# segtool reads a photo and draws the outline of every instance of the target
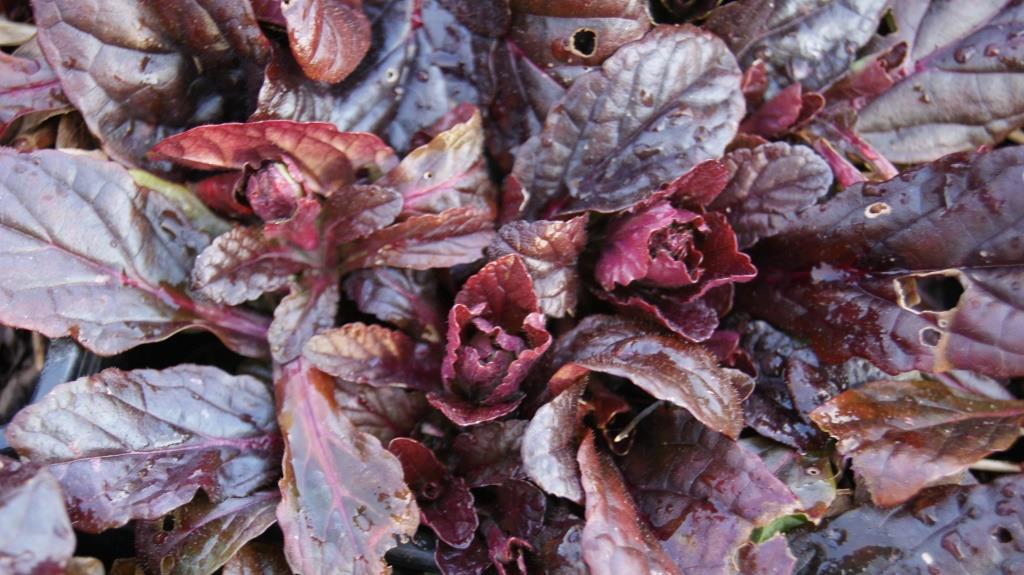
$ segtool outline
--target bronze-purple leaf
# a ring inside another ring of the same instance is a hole
[[[347,77],[360,63],[370,46],[370,24],[361,8],[362,0],[287,0],[282,3],[282,11],[288,33],[291,50],[307,77],[318,81],[337,83]]]
[[[344,287],[347,297],[354,302],[361,312],[373,315],[382,321],[395,325],[416,339],[432,343],[440,343],[444,332],[443,325],[446,314],[438,297],[438,283],[432,272],[383,267],[376,267],[351,273],[344,281]]]
[[[839,441],[837,448],[840,453],[851,458],[859,479],[869,490],[876,505],[887,507],[902,503],[924,488],[961,471],[991,453],[1009,448],[1019,437],[1024,418],[1024,401],[992,399],[959,395],[940,382],[920,380],[916,381],[877,381],[846,391],[811,413],[815,422]]]
[[[253,314],[193,300],[183,293],[193,259],[209,240],[190,226],[186,217],[160,194],[136,187],[127,171],[114,163],[48,150],[23,155],[5,149],[0,154],[0,243],[0,259],[5,271],[0,278],[0,318],[4,323],[40,332],[49,337],[71,336],[93,352],[103,355],[118,354],[138,344],[162,340],[184,329],[199,326],[215,332],[241,353],[258,356],[266,353],[266,320]]]
[[[586,383],[580,382],[568,388],[536,411],[525,431],[522,444],[522,458],[524,471],[540,488],[550,494],[562,497],[581,505],[584,494],[580,485],[579,470],[576,458],[580,436],[583,430],[581,423],[582,412],[580,403]]]
[[[41,58],[36,59],[13,56],[5,53],[0,56],[0,135],[17,118],[32,112],[42,112],[62,109],[68,107],[67,101],[61,89],[59,80],[47,62]]]
[[[330,328],[334,325],[340,299],[340,292],[337,279],[332,273],[325,277],[314,274],[312,278],[304,277],[302,281],[292,285],[290,293],[282,299],[274,311],[274,318],[269,328],[267,337],[272,357],[277,363],[284,364],[291,361],[301,355],[303,347],[313,336]]]
[[[508,479],[527,479],[522,469],[521,444],[528,422],[523,420],[509,419],[500,421],[494,421],[471,427],[455,437],[452,443],[451,461],[457,474],[465,479],[471,488],[498,485]]]
[[[403,333],[380,326],[352,322],[313,337],[304,345],[303,356],[313,365],[322,371],[346,381],[378,387],[398,386],[431,391],[440,384],[440,353],[436,346],[415,341]]]
[[[0,540],[0,572],[16,575],[62,575],[75,549],[75,536],[65,508],[60,485],[48,471],[36,464],[18,462],[0,455],[0,532],[5,534]]]
[[[282,500],[277,510],[278,521],[284,534],[286,555],[293,570],[309,575],[343,572],[384,575],[389,570],[384,560],[384,553],[396,544],[398,537],[411,537],[419,524],[419,511],[413,496],[404,481],[400,462],[382,446],[377,438],[361,431],[348,419],[334,398],[334,381],[300,359],[284,367],[276,386],[279,405],[278,416],[285,441],[284,475],[280,482]]]
[[[200,487],[215,501],[247,495],[276,478],[280,448],[272,395],[265,384],[249,376],[232,376],[216,368],[186,364],[162,370],[124,371],[114,368],[57,387],[40,401],[22,410],[7,428],[7,440],[24,456],[47,467],[61,483],[73,522],[78,529],[94,533],[122,525],[133,519],[154,519],[188,502]]]
[[[204,296],[219,303],[237,305],[259,297],[264,293],[277,291],[287,286],[291,276],[308,266],[307,262],[286,245],[265,235],[258,226],[238,226],[219,236],[198,255],[191,273],[191,287]]]
[[[135,540],[137,553],[149,572],[167,575],[211,575],[230,559],[250,540],[260,535],[276,521],[275,510],[281,495],[276,491],[259,491],[247,497],[229,498],[215,504],[200,497],[167,515],[152,521],[144,521],[136,523]]]
[[[598,451],[593,433],[588,431],[583,439],[578,456],[586,507],[586,523],[581,535],[582,557],[593,575],[618,575],[624,573],[656,573],[668,575],[682,575],[682,571],[663,550],[643,519],[639,514],[619,471],[607,454]]]
[[[422,392],[396,387],[376,387],[340,380],[335,381],[334,397],[342,414],[349,419],[359,431],[377,437],[383,445],[395,438],[410,435],[431,410]]]
[[[718,367],[716,358],[701,347],[637,322],[613,316],[593,315],[580,322],[575,329],[561,339],[554,353],[555,357],[591,370],[626,378],[651,395],[684,408],[710,428],[735,438],[743,428],[743,417],[737,390],[750,377],[737,370]]]
[[[287,563],[280,546],[268,543],[250,542],[242,547],[223,567],[222,575],[292,575],[292,571]]]

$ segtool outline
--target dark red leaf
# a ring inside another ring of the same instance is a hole
[[[304,345],[303,356],[312,364],[322,371],[350,382],[378,387],[397,386],[423,390],[437,389],[440,378],[440,353],[436,346],[414,341],[403,333],[378,326],[352,322],[313,337]]]
[[[593,315],[586,318],[571,332],[562,337],[553,354],[555,358],[595,371],[626,378],[654,397],[684,407],[710,428],[735,438],[743,427],[743,418],[736,388],[750,377],[736,370],[718,367],[715,358],[701,347],[635,322],[612,316]]]
[[[528,422],[521,420],[506,420],[504,421],[490,422],[473,427],[456,436],[452,443],[452,463],[457,474],[465,479],[472,488],[497,485],[508,479],[527,479],[522,469],[521,444]]]
[[[370,24],[361,8],[362,0],[282,0],[282,12],[286,25],[291,50],[307,77],[319,81],[337,83],[347,77],[358,65],[370,47]]]
[[[250,540],[258,536],[276,522],[275,509],[281,497],[276,490],[259,492],[245,498],[231,498],[215,503],[199,498],[164,517],[151,521],[137,522],[135,532],[136,551],[149,572],[171,575],[210,575],[219,569]]]
[[[0,155],[0,251],[0,259],[5,271],[0,277],[0,321],[55,337],[71,336],[95,353],[112,356],[144,342],[160,341],[188,327],[202,327],[215,332],[240,353],[257,356],[266,354],[266,320],[255,315],[189,299],[183,292],[194,257],[209,240],[190,226],[187,219],[163,195],[136,187],[127,171],[113,163],[52,151],[18,154],[6,149]]]
[[[81,112],[92,133],[96,135],[113,158],[126,163],[158,168],[168,166],[146,161],[145,155],[154,144],[168,136],[198,124],[243,119],[250,109],[245,76],[265,64],[269,56],[269,43],[260,30],[249,3],[226,0],[199,0],[185,4],[115,0],[99,5],[83,4],[74,0],[45,0],[33,3],[40,47],[61,81],[65,95]]]
[[[595,444],[593,433],[588,431],[582,441],[578,457],[586,506],[586,522],[581,536],[582,558],[593,575],[618,575],[624,573],[663,573],[667,575],[682,575],[682,571],[663,550],[639,514],[618,470],[607,454],[599,452]]]
[[[837,448],[839,452],[851,458],[861,484],[868,488],[876,505],[887,507],[905,502],[922,489],[959,472],[991,453],[1009,448],[1019,437],[1024,418],[1024,401],[992,400],[980,397],[956,395],[941,382],[921,381],[879,381],[845,392],[814,411],[811,415],[815,422],[839,441]]]
[[[0,455],[0,530],[6,535],[0,539],[0,571],[14,575],[61,575],[75,549],[75,536],[65,508],[60,485],[48,471],[32,464],[18,462]]]
[[[285,552],[293,571],[305,573],[327,573],[339,565],[356,573],[386,573],[384,553],[396,543],[395,537],[411,537],[419,522],[419,513],[412,494],[402,479],[402,469],[397,459],[382,447],[378,439],[356,428],[334,399],[334,381],[300,359],[284,367],[277,385],[281,430],[285,437],[284,476],[280,482],[282,500],[277,510],[277,517],[285,538]]]
[[[422,523],[430,527],[445,544],[461,549],[468,547],[473,538],[479,523],[472,494],[462,478],[452,476],[431,450],[415,440],[397,437],[390,442],[388,448],[401,462],[406,482],[416,495],[422,516]]]
[[[274,416],[274,403],[268,386],[249,376],[232,376],[216,368],[185,364],[163,370],[122,371],[114,368],[57,387],[40,401],[22,410],[7,428],[7,440],[24,456],[47,467],[61,483],[73,522],[77,528],[91,533],[122,525],[133,519],[154,519],[188,502],[200,487],[215,501],[247,495],[276,478],[280,446]]]

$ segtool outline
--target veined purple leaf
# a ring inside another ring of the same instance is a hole
[[[62,91],[59,80],[47,62],[43,58],[33,59],[19,57],[0,53],[0,134],[15,119],[27,113],[64,109],[69,106]]]
[[[593,575],[617,575],[623,573],[656,573],[668,575],[682,575],[682,571],[663,550],[643,519],[639,514],[618,470],[608,455],[600,452],[596,446],[593,433],[588,431],[583,438],[578,457],[586,508],[586,523],[581,534],[582,558]]]
[[[745,108],[740,87],[740,72],[731,53],[719,39],[693,27],[658,26],[641,40],[624,46],[597,69],[578,78],[548,116],[541,134],[530,139],[518,152],[513,174],[527,194],[526,211],[535,215],[547,202],[567,192],[575,200],[572,209],[608,212],[628,207],[704,160],[720,156],[735,133]]]
[[[436,346],[415,341],[403,333],[379,326],[353,322],[317,335],[304,344],[303,355],[311,364],[324,372],[349,382],[377,387],[397,386],[423,390],[431,390],[437,388],[440,382],[440,351]]]
[[[288,33],[290,47],[306,76],[314,80],[332,83],[340,82],[356,68],[370,47],[370,23],[361,9],[362,0],[290,0],[282,3],[282,12]]]
[[[253,226],[238,226],[219,236],[198,255],[191,273],[191,287],[202,295],[216,302],[231,305],[237,305],[259,297],[264,293],[277,291],[288,285],[292,275],[298,273],[309,265],[301,255],[277,240],[266,237],[261,228]]]
[[[573,331],[563,336],[553,353],[554,359],[595,371],[626,378],[651,395],[684,408],[712,429],[734,438],[738,436],[744,424],[737,389],[750,378],[738,370],[718,367],[716,358],[699,346],[624,318],[593,314],[581,321]]]
[[[909,46],[908,56],[904,61],[896,84],[873,99],[857,115],[855,130],[881,154],[893,162],[908,163],[931,161],[951,153],[970,150],[997,143],[1013,130],[1024,125],[1024,104],[1009,95],[1024,89],[1016,54],[1021,49],[1016,36],[1024,31],[1024,6],[1011,2],[991,2],[966,11],[944,2],[916,1],[894,3],[892,10],[897,32],[889,42],[906,41]]]
[[[269,43],[260,30],[249,3],[226,0],[199,0],[182,5],[114,0],[100,4],[85,4],[72,0],[45,0],[33,3],[40,47],[60,80],[67,97],[81,112],[92,133],[100,139],[106,151],[116,160],[149,168],[168,168],[166,164],[147,162],[145,155],[154,144],[172,134],[198,124],[245,118],[249,107],[245,76],[265,64],[269,56]]]
[[[1018,439],[1024,419],[1024,401],[999,400],[955,394],[944,384],[932,381],[876,381],[859,388],[846,391],[810,414],[815,422],[839,441],[837,448],[840,453],[851,458],[861,484],[868,488],[876,505],[888,507],[905,502],[922,489],[966,469],[971,464],[993,452],[1007,449]]]
[[[251,542],[239,549],[235,556],[225,563],[222,570],[222,575],[291,575],[292,573],[280,547],[272,544]]]
[[[576,268],[577,258],[583,250],[587,239],[586,232],[587,216],[583,215],[567,221],[517,221],[506,224],[499,229],[497,237],[487,249],[488,258],[495,259],[510,254],[519,255],[531,276],[541,311],[552,317],[564,317],[573,313],[578,300],[579,276]]]
[[[90,350],[101,355],[114,355],[142,343],[162,340],[188,327],[202,327],[215,332],[242,354],[259,356],[266,353],[266,319],[248,313],[192,300],[183,293],[194,256],[207,245],[208,239],[190,227],[187,218],[159,193],[137,188],[127,171],[114,163],[53,151],[19,154],[4,149],[0,154],[0,242],[3,246],[0,257],[5,272],[0,279],[0,319],[6,324],[38,331],[51,338],[70,335]]]
[[[322,243],[326,244],[329,254],[326,261],[334,262],[333,249],[343,244],[365,237],[386,227],[394,222],[402,210],[402,198],[396,190],[376,185],[357,185],[340,188],[328,197],[323,209],[322,220]]]
[[[621,466],[624,479],[641,513],[646,517],[665,551],[685,573],[728,573],[740,549],[747,541],[753,528],[767,524],[778,517],[796,512],[799,508],[797,499],[757,456],[734,441],[705,427],[685,412],[676,408],[661,407],[638,426],[636,441]]]
[[[796,218],[797,212],[812,206],[829,192],[833,178],[829,165],[810,149],[804,146],[792,146],[783,142],[776,142],[749,149],[739,149],[727,154],[723,160],[731,175],[728,185],[708,208],[725,212],[742,248],[749,247],[762,238],[784,233]]]
[[[337,277],[329,273],[326,277],[315,275],[311,278],[305,277],[299,282],[292,285],[290,293],[281,300],[274,312],[274,318],[268,330],[268,340],[272,357],[278,364],[286,364],[301,355],[303,346],[315,335],[333,327],[338,310],[340,295]]]
[[[428,143],[410,152],[397,167],[386,174],[376,184],[393,188],[401,194],[404,202],[402,217],[420,214],[438,214],[447,209],[462,207],[472,207],[485,211],[495,212],[496,189],[490,178],[484,154],[484,133],[480,112],[474,109],[468,118],[439,134]]]
[[[293,162],[314,190],[327,195],[342,186],[353,182],[360,168],[383,174],[398,164],[393,150],[377,137],[371,134],[339,131],[335,126],[323,123],[270,120],[260,122],[218,124],[198,127],[163,140],[153,148],[153,156],[172,161],[191,168],[205,170],[259,168],[264,161],[279,161],[286,157]]]
[[[801,574],[854,572],[867,575],[898,572],[925,573],[930,571],[972,573],[1012,573],[1018,571],[1024,559],[1017,543],[1024,535],[1024,477],[1012,474],[983,485],[934,487],[925,491],[911,502],[894,509],[879,509],[869,505],[860,506],[828,520],[818,527],[803,529],[789,535],[793,553],[798,559],[796,572]]]
[[[582,505],[583,497],[576,455],[579,449],[579,440],[583,427],[581,423],[582,412],[580,402],[586,385],[581,382],[570,387],[537,410],[523,434],[522,457],[524,471],[535,483],[547,493],[568,499]]]
[[[406,482],[416,495],[422,516],[422,523],[430,527],[445,544],[462,549],[467,548],[472,541],[479,522],[474,504],[474,497],[462,478],[452,476],[431,450],[415,440],[407,438],[396,438],[391,441],[388,448],[401,462]]]
[[[444,332],[443,324],[446,313],[441,307],[437,292],[438,288],[437,281],[432,272],[382,267],[354,271],[344,281],[345,294],[354,302],[361,312],[374,315],[381,320],[395,325],[416,339],[432,343],[440,343]]]
[[[0,541],[0,571],[14,575],[62,575],[75,549],[75,536],[65,508],[60,485],[47,470],[30,463],[21,463],[0,455],[0,529],[5,535]]]
[[[367,267],[388,266],[421,270],[469,263],[481,257],[483,250],[494,238],[493,214],[469,207],[448,209],[439,214],[426,214],[412,217],[381,230],[347,247],[343,257],[342,270],[349,271]]]
[[[249,376],[233,376],[213,367],[182,365],[167,369],[124,371],[113,368],[57,387],[40,401],[22,410],[7,428],[7,439],[23,456],[46,466],[61,483],[73,522],[78,529],[95,532],[122,525],[133,519],[154,519],[188,502],[200,487],[215,501],[247,495],[275,479],[280,446],[274,416],[274,403],[268,386]]]
[[[262,533],[276,521],[275,508],[281,499],[277,490],[258,492],[247,497],[229,498],[217,503],[210,502],[201,497],[161,518],[136,523],[135,540],[140,559],[149,572],[171,575],[210,575],[219,569],[249,541]]]
[[[388,570],[384,560],[384,553],[397,543],[397,537],[411,537],[419,524],[419,511],[412,494],[404,482],[400,462],[384,449],[377,438],[361,431],[348,419],[334,398],[334,381],[300,359],[284,367],[281,379],[276,383],[280,409],[278,415],[285,441],[284,475],[280,482],[282,500],[277,510],[278,521],[285,537],[285,552],[292,570],[309,575],[341,572],[385,574]]]

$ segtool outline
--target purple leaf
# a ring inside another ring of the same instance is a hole
[[[285,538],[285,552],[293,571],[309,574],[331,573],[340,566],[355,573],[385,573],[384,553],[395,544],[395,537],[411,537],[419,522],[419,513],[412,494],[402,479],[402,470],[398,460],[384,449],[377,438],[361,431],[347,418],[334,398],[334,384],[328,376],[307,365],[301,359],[285,367],[277,385],[281,429],[285,439],[284,475],[280,483],[282,500],[277,510],[277,517]]]
[[[428,399],[450,419],[460,425],[472,425],[504,416],[516,408],[524,396],[519,387],[531,368],[550,346],[552,336],[547,332],[527,268],[518,256],[508,255],[488,264],[464,284],[449,315],[446,353],[441,368],[444,393],[430,393]]]
[[[392,224],[398,216],[402,208],[402,200],[399,194],[391,189],[375,185],[353,185],[336,190],[326,201],[323,211],[323,241],[329,248],[363,238]],[[332,261],[333,257],[328,256],[328,260]]]
[[[587,217],[583,215],[567,221],[517,221],[506,224],[499,229],[497,238],[487,249],[488,258],[495,259],[510,254],[519,255],[531,276],[541,311],[553,317],[564,317],[573,313],[578,300],[579,276],[576,268],[577,258],[584,249],[587,238],[586,231]]]
[[[64,109],[68,107],[67,101],[61,89],[59,80],[45,60],[41,58],[35,59],[12,56],[5,53],[0,56],[0,134],[4,131],[15,119],[29,113]]]
[[[58,386],[42,400],[22,410],[7,428],[7,440],[24,456],[47,467],[61,483],[75,527],[92,533],[123,525],[132,519],[154,519],[189,501],[200,487],[215,501],[243,496],[272,481],[276,477],[279,446],[272,395],[264,384],[249,376],[232,376],[212,367],[182,365],[160,371],[150,370],[122,371],[114,368]]]
[[[445,544],[461,549],[469,547],[479,523],[472,494],[462,478],[452,476],[431,450],[415,440],[404,438],[396,438],[391,441],[388,448],[401,462],[406,482],[415,494],[420,508],[423,524],[431,528]]]
[[[284,297],[275,309],[273,321],[268,330],[268,340],[272,356],[277,363],[284,364],[293,360],[301,355],[303,347],[312,337],[334,326],[340,299],[337,277],[331,275],[327,277],[316,276],[312,280],[305,276],[302,282],[293,284],[290,293]]]
[[[527,424],[526,420],[509,420],[490,422],[469,428],[455,437],[452,443],[452,463],[457,474],[465,479],[471,488],[498,485],[508,479],[523,479],[527,478],[522,469],[521,445]]]
[[[877,381],[843,393],[810,414],[815,422],[839,441],[837,451],[851,458],[861,484],[869,489],[876,506],[888,507],[905,502],[923,488],[964,470],[971,464],[993,452],[1007,449],[1018,439],[1024,419],[1024,401],[992,400],[975,396],[956,395],[941,382],[921,381]]]
[[[0,531],[6,534],[0,541],[0,571],[14,575],[58,575],[62,574],[75,549],[75,536],[65,508],[59,484],[48,471],[32,464],[18,462],[0,455]]]
[[[443,337],[445,312],[441,307],[437,292],[437,281],[431,272],[379,267],[352,272],[344,281],[345,294],[354,302],[361,312],[374,315],[381,320],[395,325],[416,339],[432,343],[439,343]]]
[[[426,214],[412,217],[375,233],[347,247],[342,267],[346,272],[367,267],[388,266],[421,270],[469,263],[481,257],[483,249],[491,242],[494,236],[492,214],[468,207],[450,209],[438,214]]]
[[[623,573],[663,573],[667,575],[680,575],[684,572],[665,553],[639,514],[618,470],[607,455],[598,451],[592,432],[587,432],[582,441],[578,457],[586,506],[586,523],[581,536],[582,558],[593,575],[617,575]]]
[[[191,287],[205,297],[219,303],[236,305],[255,299],[268,292],[275,292],[287,286],[292,275],[306,268],[308,264],[298,255],[285,245],[265,235],[259,227],[239,226],[218,237],[198,255],[191,273]]]
[[[244,498],[231,498],[215,503],[199,498],[163,517],[152,521],[137,522],[135,532],[136,548],[141,561],[150,572],[168,575],[210,575],[219,569],[250,540],[258,536],[275,522],[275,508],[281,498],[276,491],[261,491]]]
[[[207,244],[207,238],[190,227],[187,219],[160,194],[136,187],[127,171],[115,164],[54,151],[19,154],[6,150],[0,152],[0,174],[6,175],[0,185],[0,259],[6,271],[0,279],[0,322],[41,332],[48,337],[71,336],[93,352],[103,355],[114,355],[142,343],[160,341],[188,327],[202,327],[215,332],[240,353],[256,356],[265,355],[266,320],[255,315],[192,300],[183,293],[193,258]]]
[[[796,559],[791,552],[785,536],[781,534],[777,534],[769,540],[759,544],[749,543],[739,551],[739,572],[745,575],[792,575]]]
[[[280,548],[271,544],[251,542],[242,547],[223,567],[222,575],[291,575],[291,571]]]
[[[739,71],[732,55],[720,40],[693,27],[658,26],[641,40],[624,46],[596,70],[579,77],[547,117],[542,134],[532,137],[518,152],[513,174],[527,194],[526,211],[534,215],[549,201],[566,192],[576,200],[572,208],[610,212],[630,206],[703,160],[720,156],[734,135],[744,110]]]
[[[552,357],[595,371],[626,378],[651,395],[687,409],[699,420],[713,429],[735,438],[743,427],[743,418],[736,388],[748,380],[748,376],[736,370],[718,367],[716,359],[701,347],[628,320],[612,316],[592,315],[581,321],[573,331],[563,336]]]
[[[40,47],[60,80],[66,96],[83,115],[85,121],[113,158],[126,163],[155,168],[168,166],[146,161],[145,154],[155,143],[172,134],[198,124],[245,118],[248,108],[245,74],[264,65],[269,57],[269,43],[260,30],[249,3],[224,0],[199,0],[182,5],[113,0],[102,5],[81,3],[73,0],[45,0],[33,3]]]
[[[817,528],[804,530],[789,535],[793,552],[798,559],[797,573],[832,573],[853,572],[869,575],[896,572],[913,572],[1012,573],[1018,571],[1024,559],[1018,543],[1024,536],[1022,521],[1024,514],[1024,479],[1019,475],[1011,475],[983,485],[935,487],[927,490],[911,502],[894,509],[879,509],[869,505],[860,506],[828,520]]]
[[[370,23],[361,10],[361,0],[287,0],[282,3],[282,12],[286,25],[291,50],[307,77],[314,80],[332,83],[340,82],[354,70],[370,48]]]
[[[522,444],[522,458],[524,471],[538,486],[549,494],[565,498],[582,505],[583,497],[576,455],[579,449],[579,441],[583,430],[581,400],[586,384],[578,383],[567,389],[537,410],[526,429]]]
[[[440,378],[440,355],[437,346],[416,342],[403,333],[378,326],[353,322],[315,336],[305,344],[303,355],[313,366],[331,375],[353,383],[378,387],[397,386],[423,390],[435,389]]]
[[[397,437],[411,435],[431,410],[424,396],[421,392],[395,387],[374,387],[336,379],[335,385],[334,398],[342,414],[361,432],[377,437],[382,443],[386,443]]]

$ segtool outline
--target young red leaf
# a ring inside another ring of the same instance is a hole
[[[445,544],[461,549],[469,547],[479,523],[472,494],[462,478],[452,476],[431,450],[415,440],[404,438],[396,438],[389,443],[388,450],[398,458],[402,465],[406,482],[416,495],[422,516],[422,523],[430,527]]]
[[[75,549],[75,535],[66,511],[59,484],[47,470],[28,463],[21,463],[0,455],[0,531],[6,535],[0,539],[0,571],[14,575],[62,575]]]
[[[631,206],[654,190],[707,159],[718,157],[735,134],[744,109],[739,70],[732,55],[720,40],[694,27],[659,26],[651,30],[642,40],[626,45],[604,62],[601,68],[580,77],[548,115],[543,132],[527,141],[518,152],[513,174],[527,194],[526,212],[535,215],[545,204],[566,192],[576,200],[572,208],[610,212]]]
[[[703,348],[629,320],[611,316],[593,315],[582,320],[573,331],[562,337],[553,355],[557,360],[575,364],[590,370],[626,378],[651,395],[687,409],[699,420],[712,429],[736,438],[744,425],[737,389],[750,380],[748,376],[736,370],[718,367],[716,359]]]
[[[347,77],[358,65],[370,47],[370,24],[361,8],[362,0],[285,0],[281,5],[292,52],[308,78],[319,81],[337,83]]]
[[[136,187],[126,170],[112,163],[50,150],[20,155],[8,149],[0,152],[0,173],[6,174],[0,185],[0,260],[6,272],[0,276],[0,321],[55,337],[70,335],[90,350],[101,355],[114,355],[142,343],[160,341],[188,327],[202,327],[215,332],[240,353],[257,356],[265,354],[266,321],[258,316],[192,300],[182,293],[194,255],[206,245],[207,238],[190,227],[186,218],[160,194]]]
[[[507,255],[488,264],[464,284],[449,314],[446,354],[440,369],[445,392],[432,392],[427,398],[450,419],[460,425],[472,425],[504,416],[516,408],[524,397],[519,387],[531,368],[550,346],[551,337],[546,328],[528,271],[519,256]]]
[[[580,446],[578,458],[586,506],[586,523],[581,535],[582,558],[593,575],[618,575],[624,573],[663,573],[667,575],[680,575],[684,572],[663,550],[639,514],[618,470],[607,454],[599,452],[592,432],[587,431]]]
[[[587,238],[586,232],[587,216],[583,215],[567,221],[517,221],[506,224],[499,229],[497,237],[487,249],[488,258],[495,259],[510,254],[519,255],[531,276],[541,311],[555,318],[573,314],[578,300],[579,276],[576,268],[577,259],[585,246]]]
[[[250,540],[260,535],[276,521],[275,510],[281,496],[275,491],[261,491],[247,497],[226,499],[216,504],[199,497],[168,515],[152,521],[137,522],[135,532],[136,551],[149,572],[171,575],[209,575],[217,571]]]
[[[286,555],[293,570],[307,574],[326,574],[340,568],[356,573],[387,573],[384,555],[396,542],[395,537],[411,537],[419,524],[419,511],[412,494],[402,479],[402,470],[398,460],[384,449],[377,438],[361,431],[347,418],[334,398],[334,382],[301,359],[284,367],[277,385],[279,409],[278,416],[285,441],[284,475],[280,482],[282,500],[277,510],[278,521],[284,534]]]
[[[155,143],[174,133],[195,125],[219,121],[243,119],[249,107],[245,73],[267,63],[270,45],[259,28],[249,3],[226,0],[204,0],[183,5],[115,0],[99,5],[84,5],[74,0],[41,0],[33,3],[40,47],[60,79],[65,94],[112,157],[125,163],[167,169],[167,165],[147,162],[145,155]]]
[[[879,509],[870,505],[860,506],[828,520],[817,528],[803,530],[790,535],[792,550],[798,560],[797,573],[852,572],[868,575],[897,572],[1013,573],[1018,571],[1024,559],[1018,543],[1024,536],[1024,477],[1014,474],[983,485],[947,486],[928,489],[911,502],[894,509]]]
[[[887,507],[903,503],[923,488],[964,470],[971,464],[991,453],[1009,448],[1019,437],[1024,418],[1024,401],[993,400],[985,398],[956,395],[941,382],[921,381],[877,381],[843,393],[811,413],[812,420],[840,441],[836,447],[843,455],[851,457],[860,481],[868,488],[876,505]]]
[[[188,502],[200,487],[215,501],[247,495],[276,478],[280,444],[274,419],[274,402],[267,386],[250,376],[232,376],[216,368],[186,364],[162,370],[123,371],[113,368],[57,387],[40,401],[22,410],[7,427],[7,440],[24,456],[47,467],[61,483],[73,522],[77,528],[91,533],[122,525],[133,519],[154,519]]]
[[[204,170],[258,168],[266,161],[280,161],[286,158],[294,164],[313,190],[327,195],[343,185],[354,182],[357,170],[364,169],[383,173],[397,165],[397,159],[392,149],[373,134],[342,132],[331,124],[280,120],[258,122],[218,124],[198,127],[163,140],[153,148],[152,156],[173,161],[187,167]]]
[[[377,387],[397,386],[423,390],[435,389],[440,380],[440,354],[436,346],[414,341],[405,334],[379,326],[354,322],[315,336],[305,344],[303,355],[311,364],[326,373],[350,382]]]

